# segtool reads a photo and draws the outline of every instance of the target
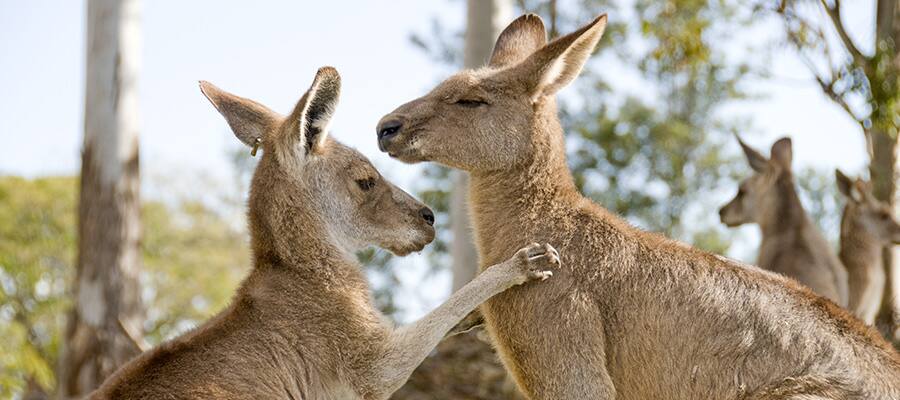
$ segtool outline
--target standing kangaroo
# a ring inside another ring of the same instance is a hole
[[[338,99],[340,77],[332,67],[320,68],[312,85],[286,119],[257,103],[225,92],[206,82],[199,83],[202,91],[229,124],[238,138],[247,145],[261,145],[264,152],[252,180],[248,208],[254,266],[230,306],[197,329],[139,356],[110,377],[91,397],[95,399],[184,399],[188,398],[231,399],[385,399],[399,388],[449,329],[484,300],[514,285],[550,276],[546,268],[558,263],[558,254],[549,246],[532,245],[517,251],[514,257],[496,266],[496,272],[472,281],[451,296],[449,300],[422,319],[404,328],[392,329],[373,305],[362,270],[353,253],[368,245],[377,245],[400,255],[419,250],[434,238],[432,211],[384,179],[363,155],[327,137],[328,125]]]
[[[549,282],[510,289],[488,300],[481,308],[490,334],[506,367],[527,397],[534,400],[587,399],[810,399],[814,397],[900,399],[900,358],[878,334],[829,301],[782,276],[725,259],[633,227],[579,193],[566,164],[564,138],[553,95],[575,78],[599,41],[607,21],[605,14],[578,30],[548,43],[540,17],[528,15],[518,18],[500,34],[487,67],[457,73],[420,98],[403,105],[384,117],[377,128],[380,149],[405,162],[433,161],[467,171],[471,179],[469,199],[482,272],[487,274],[504,255],[534,238],[553,244],[565,258]]]
[[[772,144],[770,160],[737,138],[754,172],[752,176],[741,182],[736,197],[718,211],[722,222],[731,228],[748,223],[758,223],[762,234],[757,263],[758,267],[792,277],[818,294],[828,298],[842,306],[847,306],[848,293],[847,272],[829,244],[805,212],[797,193],[791,168],[792,146],[789,138],[783,138]]]
[[[847,199],[841,222],[840,242],[840,257],[848,272],[849,294],[849,309],[867,324],[873,324],[881,303],[886,281],[882,258],[882,251],[885,246],[900,244],[900,226],[894,216],[889,205],[876,199],[872,194],[868,183],[860,179],[852,180],[836,169],[836,179],[839,190]]]

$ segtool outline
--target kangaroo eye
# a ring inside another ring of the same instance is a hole
[[[458,99],[454,104],[469,108],[476,108],[483,105],[487,105],[487,102],[483,101],[484,100],[472,99]]]
[[[360,188],[364,191],[367,191],[373,188],[376,184],[376,180],[373,178],[366,178],[368,179],[364,179],[356,180],[356,182]]]

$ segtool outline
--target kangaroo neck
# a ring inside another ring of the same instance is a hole
[[[761,232],[764,238],[770,238],[798,234],[809,224],[808,218],[796,191],[792,177],[788,174],[779,177],[777,181],[775,189],[777,193],[775,204],[772,205],[773,212],[768,212],[760,223]]]
[[[840,243],[840,249],[839,256],[841,260],[848,269],[857,270],[880,267],[881,263],[881,257],[883,246],[877,239],[863,228],[856,224],[847,217],[847,211],[845,210],[841,226]]]
[[[500,251],[498,243],[513,246],[523,245],[530,241],[542,239],[533,236],[537,229],[544,231],[552,228],[546,225],[556,222],[553,217],[562,218],[582,197],[578,192],[566,163],[562,131],[555,113],[550,117],[536,119],[532,127],[533,131],[531,135],[533,154],[525,161],[510,169],[486,172],[470,172],[469,202],[472,220],[481,256],[481,264],[490,263],[503,254],[494,254],[494,249]],[[494,239],[503,236],[503,241]]]

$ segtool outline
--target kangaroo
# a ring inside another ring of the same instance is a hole
[[[481,308],[488,331],[506,368],[528,399],[721,399],[900,398],[900,357],[878,334],[829,301],[784,276],[716,256],[652,233],[640,231],[579,193],[566,163],[564,139],[554,95],[576,77],[600,39],[608,20],[604,14],[576,31],[548,43],[542,21],[535,15],[524,15],[513,22],[500,34],[487,67],[456,73],[424,96],[406,103],[382,118],[376,129],[381,150],[406,163],[431,161],[467,171],[470,177],[469,202],[482,273],[488,273],[503,255],[534,239],[552,244],[564,256],[552,279],[541,284],[513,288],[486,301]]]
[[[789,138],[778,139],[772,146],[769,160],[738,138],[739,143],[755,174],[741,182],[736,196],[719,210],[721,221],[730,228],[749,223],[758,223],[762,234],[757,263],[759,267],[793,278],[819,294],[846,308],[848,296],[847,272],[834,251],[804,210],[797,193],[791,168],[792,144]]]
[[[884,247],[900,243],[900,225],[895,218],[889,205],[880,201],[873,196],[868,182],[858,178],[854,181],[845,175],[839,170],[835,170],[838,189],[848,199],[842,215],[840,235],[840,259],[847,268],[849,289],[849,309],[859,318],[869,325],[873,324],[881,303],[886,281],[885,273],[882,262],[882,251]]]
[[[340,78],[335,68],[323,67],[289,116],[284,118],[258,103],[228,93],[205,81],[199,88],[230,125],[238,139],[251,146],[261,146],[264,151],[251,183],[248,212],[254,266],[229,307],[198,328],[137,357],[114,374],[92,395],[92,399],[174,399],[197,398],[236,399],[385,399],[401,386],[447,331],[484,300],[514,285],[551,276],[550,267],[558,263],[558,253],[548,245],[528,245],[494,268],[496,272],[480,276],[452,295],[449,300],[416,323],[397,329],[390,327],[372,304],[370,292],[353,252],[372,244],[402,255],[421,249],[434,238],[432,211],[383,178],[362,154],[328,137],[328,126],[338,100]]]

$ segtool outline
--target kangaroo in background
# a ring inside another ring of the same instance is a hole
[[[576,77],[601,38],[607,19],[604,15],[572,33],[548,42],[541,18],[526,14],[513,22],[500,34],[487,67],[455,73],[428,93],[397,108],[381,119],[376,129],[381,150],[407,163],[431,161],[467,171],[470,177],[469,203],[483,274],[508,253],[534,239],[554,245],[565,258],[551,280],[541,284],[515,287],[490,299],[480,308],[503,363],[529,399],[810,399],[816,396],[839,399],[900,399],[900,356],[874,331],[834,304],[784,276],[719,257],[635,228],[579,193],[566,163],[565,144],[554,95]]]
[[[805,212],[797,193],[791,168],[792,147],[790,138],[781,138],[772,145],[769,160],[738,138],[741,147],[755,174],[741,182],[736,197],[719,210],[722,222],[731,228],[748,223],[756,223],[760,228],[762,236],[757,262],[759,267],[793,278],[810,288],[815,292],[830,299],[841,306],[847,307],[848,292],[847,272],[829,244]]]
[[[338,100],[340,77],[332,67],[320,68],[312,85],[286,119],[256,102],[226,93],[206,81],[199,84],[202,91],[229,124],[238,138],[247,145],[261,145],[264,151],[251,183],[248,210],[254,266],[229,307],[193,331],[148,351],[120,369],[90,397],[94,399],[183,399],[187,398],[244,399],[385,399],[398,389],[449,329],[487,298],[515,285],[552,275],[547,269],[558,262],[558,253],[548,245],[531,244],[457,291],[443,304],[416,323],[397,329],[391,328],[372,304],[370,291],[353,252],[372,244],[402,255],[421,249],[434,238],[434,216],[428,208],[383,178],[363,155],[327,137],[328,125]]]
[[[882,259],[882,251],[884,247],[900,243],[900,227],[889,205],[880,201],[873,196],[868,182],[858,178],[854,181],[839,170],[835,170],[838,189],[847,200],[841,220],[840,243],[840,259],[847,268],[849,289],[849,309],[867,324],[873,325],[884,294],[886,279]]]

